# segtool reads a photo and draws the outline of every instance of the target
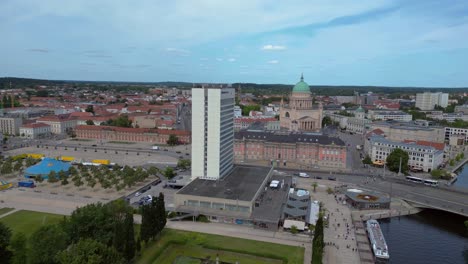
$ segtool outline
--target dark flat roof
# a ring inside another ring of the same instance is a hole
[[[356,202],[367,203],[386,203],[390,202],[390,199],[383,194],[375,192],[369,191],[364,191],[360,193],[358,192],[346,191],[346,196]],[[369,199],[369,198],[375,198],[370,200]]]
[[[251,140],[261,140],[273,142],[286,143],[316,143],[326,145],[332,145],[345,146],[345,144],[340,138],[327,136],[328,135],[322,135],[315,133],[309,133],[305,132],[299,133],[284,133],[272,132],[254,131],[245,130],[234,133],[234,138],[240,140],[244,139]]]
[[[280,183],[284,182],[283,188],[279,188],[273,189],[271,188],[263,189],[259,196],[255,202],[255,204],[252,215],[253,220],[258,221],[264,221],[277,223],[280,220],[292,182],[292,176],[273,175],[271,180],[276,180],[280,181]]]
[[[262,167],[236,166],[231,174],[225,177],[224,179],[216,181],[212,180],[206,180],[197,178],[176,193],[178,194],[199,196],[246,201],[252,201],[255,194],[261,186],[264,180],[267,176],[270,169]]]

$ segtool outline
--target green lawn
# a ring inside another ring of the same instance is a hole
[[[45,213],[31,211],[21,210],[14,213],[4,217],[0,218],[0,221],[12,229],[13,233],[18,232],[22,232],[28,237],[35,231],[44,225],[57,223],[63,219],[63,215],[60,215]]]
[[[142,254],[137,263],[151,263],[172,264],[178,256],[183,256],[204,257],[211,256],[211,259],[215,258],[217,253],[221,257],[227,259],[220,259],[226,261],[235,263],[235,260],[241,259],[240,263],[279,263],[298,264],[303,262],[304,248],[298,247],[290,246],[244,239],[215,235],[165,229],[158,241],[152,242],[143,250]],[[287,260],[284,263],[281,259]]]
[[[13,208],[0,208],[0,216],[13,210],[15,209]]]

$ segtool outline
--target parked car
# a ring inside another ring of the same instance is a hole
[[[168,151],[168,149],[166,148],[164,149],[162,150],[164,151]]]
[[[329,179],[327,180],[336,181],[336,177],[331,176],[327,178]]]
[[[135,195],[135,197],[137,197],[141,195],[141,193],[140,192],[136,192]]]
[[[151,184],[154,186],[159,185],[157,184],[161,183],[161,180],[159,179],[155,181]]]
[[[322,179],[322,177],[320,176],[315,176],[315,179]]]
[[[182,152],[180,151],[176,151],[176,153],[180,154]]]
[[[310,176],[306,173],[301,172],[297,175],[300,177],[305,178],[309,178]]]

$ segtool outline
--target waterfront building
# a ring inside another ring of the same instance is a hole
[[[411,170],[429,172],[439,167],[443,163],[444,151],[436,148],[436,146],[432,146],[422,145],[411,142],[407,143],[403,142],[398,142],[389,140],[381,136],[372,136],[368,139],[370,152],[368,154],[373,162],[385,162],[388,156],[394,149],[398,148],[403,150],[408,153],[409,157],[408,165]]]
[[[289,97],[289,103],[285,104],[282,99],[280,109],[280,127],[291,131],[320,131],[323,113],[322,115],[323,108],[320,102],[317,108],[313,106],[313,100],[309,85],[304,80],[302,75],[300,81],[293,87],[291,95]]]
[[[245,130],[235,133],[234,148],[235,163],[262,162],[269,165],[275,163],[282,166],[301,168],[301,167],[310,168],[317,166],[321,166],[333,168],[346,168],[346,145],[341,139],[317,134],[282,132],[267,132]]]
[[[468,128],[461,128],[449,127],[445,127],[445,140],[448,141],[452,135],[463,135],[465,139],[465,143],[468,143]]]
[[[192,166],[191,164],[192,179],[199,178],[214,180],[218,180],[229,174],[233,168],[233,144],[234,130],[233,126],[235,94],[234,89],[230,88],[192,88],[192,112],[195,113],[192,118]]]
[[[433,110],[436,104],[442,107],[447,107],[448,105],[448,93],[436,92],[438,93],[423,92],[425,93],[417,93],[416,96],[416,101],[415,106],[420,109],[424,111],[429,110]]]

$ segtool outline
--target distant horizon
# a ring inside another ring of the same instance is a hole
[[[0,43],[0,74],[8,76],[33,76],[38,79],[89,80],[112,82],[153,82],[157,80],[176,80],[199,83],[224,83],[295,84],[303,72],[307,84],[400,87],[468,87],[468,0],[455,0],[448,3],[437,0],[365,0],[357,1],[335,0],[299,0],[288,2],[261,0],[219,1],[215,0],[197,1],[97,1],[77,0],[69,2],[51,0],[27,1],[0,1],[0,34],[5,38]]]
[[[284,83],[269,83],[243,82],[234,82],[230,83],[216,82],[200,82],[178,81],[109,81],[87,80],[58,79],[47,79],[28,77],[4,76],[0,76],[0,79],[4,78],[27,79],[31,80],[50,81],[54,82],[55,81],[72,82],[70,83],[77,82],[104,83],[123,83],[146,84],[171,83],[176,83],[199,84],[219,84],[228,85],[241,83],[242,84],[270,85],[276,85],[293,86],[297,83],[290,83],[292,84]],[[376,85],[364,85],[342,84],[312,84],[308,83],[310,87],[368,87],[398,88],[419,89],[468,89],[468,86],[454,87],[437,87],[409,86],[398,86]],[[237,88],[236,86],[231,88]]]

